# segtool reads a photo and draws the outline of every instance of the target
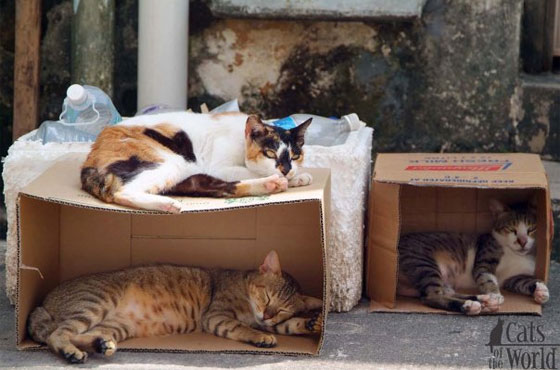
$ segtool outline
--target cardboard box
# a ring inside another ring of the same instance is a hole
[[[398,269],[398,245],[400,235],[410,232],[447,231],[452,232],[483,233],[491,230],[492,218],[488,209],[488,198],[495,198],[508,203],[533,199],[537,200],[537,237],[536,276],[547,282],[552,233],[548,184],[545,171],[538,155],[526,154],[379,154],[375,164],[370,196],[367,265],[367,294],[371,300],[370,310],[380,312],[427,312],[450,313],[446,311],[426,307],[418,299],[396,296]],[[498,313],[520,313],[541,314],[541,307],[530,297],[504,292],[505,302]]]
[[[315,177],[312,185],[269,196],[230,199],[178,198],[186,205],[186,211],[180,215],[160,214],[156,212],[136,210],[102,202],[80,190],[79,169],[85,156],[74,154],[55,165],[21,191],[18,198],[18,244],[19,264],[16,307],[17,349],[35,348],[39,345],[30,339],[26,331],[26,320],[33,308],[41,303],[46,294],[61,282],[81,275],[118,269],[136,265],[161,262],[195,266],[246,269],[256,269],[269,251],[273,248],[278,252],[283,269],[292,275],[300,284],[304,293],[323,299],[323,314],[326,321],[328,306],[328,272],[326,268],[326,226],[329,213],[330,171],[325,169],[308,170]],[[321,349],[324,333],[316,336],[278,336],[278,347],[265,349],[203,333],[170,336],[132,339],[118,344],[119,350],[203,351],[300,354],[317,355]]]

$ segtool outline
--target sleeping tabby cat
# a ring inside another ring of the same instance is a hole
[[[490,234],[474,235],[451,233],[416,233],[404,235],[399,242],[399,271],[398,294],[408,296],[419,297],[427,306],[474,315],[481,313],[497,311],[504,300],[500,292],[500,288],[513,292],[531,296],[540,304],[547,302],[549,298],[548,288],[543,282],[535,278],[535,245],[536,217],[534,208],[527,204],[519,204],[509,207],[496,200],[491,200],[489,206],[494,219],[493,229]],[[477,289],[482,294],[474,295],[457,294],[455,289]]]
[[[84,190],[104,201],[144,209],[179,213],[182,203],[164,195],[179,195],[221,197],[234,197],[271,194],[284,191],[289,187],[308,185],[313,181],[310,174],[296,172],[303,159],[304,134],[312,119],[290,130],[264,124],[258,117],[239,113],[201,114],[186,112],[174,112],[133,117],[113,126],[105,128],[98,137],[81,170],[81,183]]]
[[[117,343],[129,338],[154,336],[180,333],[205,332],[260,347],[274,347],[278,343],[273,333],[289,335],[300,335],[320,333],[322,326],[322,314],[316,310],[311,316],[304,313],[322,308],[322,300],[300,294],[297,282],[288,274],[282,271],[276,251],[270,251],[259,270],[247,271],[208,269],[162,265],[131,268],[114,272],[96,274],[65,282],[49,293],[41,306],[36,308],[29,317],[28,330],[32,338],[39,343],[46,343],[52,351],[61,355],[70,363],[84,363],[87,358],[87,351],[95,351],[109,357],[116,351]]]

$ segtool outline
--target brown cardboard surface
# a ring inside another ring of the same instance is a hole
[[[80,177],[80,167],[85,159],[85,153],[73,153],[64,157],[22,190],[21,193],[55,202],[61,202],[83,207],[124,212],[132,212],[136,214],[165,214],[162,212],[137,210],[114,204],[105,203],[81,190]],[[183,213],[202,211],[207,212],[213,210],[219,211],[221,210],[262,205],[274,202],[295,202],[305,199],[323,199],[323,190],[328,181],[330,171],[323,169],[300,169],[313,175],[313,183],[307,186],[298,188],[290,188],[284,192],[268,196],[263,196],[236,198],[173,197],[183,203]]]
[[[495,154],[453,154],[401,153],[388,154],[384,153],[378,155],[375,163],[374,174],[374,181],[408,184],[469,187],[492,188],[520,188],[543,187],[547,184],[546,173],[538,155],[519,153]]]
[[[330,182],[328,170],[313,169],[314,184],[308,188],[290,189],[288,194],[277,194],[267,197],[242,198],[229,200],[202,198],[181,198],[189,211],[178,215],[165,215],[102,203],[79,190],[79,169],[81,156],[69,156],[63,161],[52,167],[20,193],[18,204],[19,251],[21,260],[18,279],[18,298],[16,308],[18,349],[36,348],[37,344],[28,338],[25,328],[28,315],[43,299],[48,292],[61,282],[81,275],[118,269],[134,265],[163,262],[195,266],[246,269],[256,269],[268,252],[274,248],[279,254],[283,269],[294,276],[306,294],[324,298],[323,314],[326,320],[328,302],[327,287],[325,219],[329,216],[328,201]],[[209,335],[200,333],[194,334],[128,340],[118,346],[124,349],[183,351],[228,351],[303,354],[317,354],[322,346],[323,335],[300,337],[279,337],[279,345],[272,349],[262,349]]]
[[[369,308],[370,312],[394,312],[403,313],[412,312],[427,313],[450,314],[460,314],[458,313],[434,308],[423,305],[418,299],[407,297],[397,296],[394,307],[390,308],[378,302],[371,300]],[[493,313],[491,314],[512,314],[519,313],[541,315],[542,313],[542,306],[538,304],[530,297],[523,296],[516,294],[507,292],[503,292],[504,298],[504,302],[500,307],[499,312]]]
[[[296,353],[307,354],[314,354],[317,344],[318,336],[291,336],[277,335],[278,342],[278,346],[273,348],[259,348],[247,344],[213,336],[205,333],[193,333],[189,334],[146,338],[136,338],[127,340],[119,343],[118,350],[150,350],[176,352],[185,352],[185,342],[189,342],[189,347],[188,351],[203,352],[207,351],[212,352],[249,352],[257,354],[269,353],[272,354],[292,354]],[[36,343],[31,340],[27,339],[20,344],[20,349],[35,349],[40,348],[47,349],[43,346],[39,348]]]
[[[537,235],[536,276],[547,282],[550,257],[550,246],[552,229],[549,221],[550,213],[550,203],[548,193],[548,185],[542,164],[538,156],[527,154],[378,154],[370,196],[366,291],[371,300],[371,312],[415,312],[440,313],[445,311],[433,309],[423,305],[416,299],[396,296],[398,269],[398,244],[400,235],[411,232],[429,232],[440,231],[470,233],[482,233],[490,231],[493,222],[488,207],[488,199],[495,198],[507,203],[536,200],[537,208]],[[511,293],[505,293],[505,304],[500,308],[500,313],[518,313],[541,314],[541,307],[529,298]],[[426,173],[426,181],[418,181],[418,173]],[[464,163],[475,168],[457,168],[457,163]],[[469,182],[464,179],[480,181],[490,180],[486,182]],[[427,166],[430,170],[418,169],[419,166]],[[499,172],[488,177],[488,172]],[[500,182],[492,183],[498,177]],[[434,170],[434,166],[442,167]],[[490,170],[483,166],[491,166]]]

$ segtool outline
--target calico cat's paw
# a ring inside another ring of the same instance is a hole
[[[66,359],[66,361],[72,364],[81,364],[85,363],[88,357],[87,353],[85,352],[80,351],[76,348],[66,350],[62,349],[60,351],[60,355]]]
[[[106,356],[110,356],[114,354],[116,351],[116,344],[113,340],[100,337],[95,340],[94,345],[96,352],[100,353]]]
[[[305,324],[306,329],[310,332],[313,333],[320,333],[322,329],[323,325],[323,318],[322,314],[320,311],[316,312],[312,318],[308,319],[306,323]]]
[[[274,193],[278,193],[287,190],[288,186],[288,182],[286,178],[277,175],[273,175],[263,179],[264,181],[264,185],[267,192],[271,194]]]
[[[481,313],[482,307],[481,303],[477,301],[467,300],[463,305],[460,310],[467,315],[477,315]]]
[[[537,282],[536,285],[533,295],[534,298],[537,303],[542,304],[546,303],[549,299],[549,291],[547,287],[544,283],[540,282]]]
[[[264,348],[271,348],[276,346],[277,344],[277,340],[275,336],[270,334],[263,333],[256,335],[252,340],[251,338],[250,343],[257,347]]]
[[[477,300],[481,303],[482,307],[482,312],[495,312],[499,310],[499,306],[504,303],[504,297],[499,293],[491,293],[487,294],[477,295]]]
[[[181,202],[171,199],[169,200],[171,201],[162,203],[160,209],[165,212],[174,213],[172,214],[177,214],[181,212],[182,205]]]
[[[302,173],[295,176],[291,179],[288,182],[289,187],[294,187],[305,186],[311,184],[313,180],[312,175],[308,173]]]

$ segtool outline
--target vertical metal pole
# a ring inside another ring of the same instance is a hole
[[[138,65],[138,110],[150,104],[166,104],[175,108],[186,109],[187,103],[188,26],[189,0],[167,0],[163,1],[145,0],[139,0],[139,48]]]

